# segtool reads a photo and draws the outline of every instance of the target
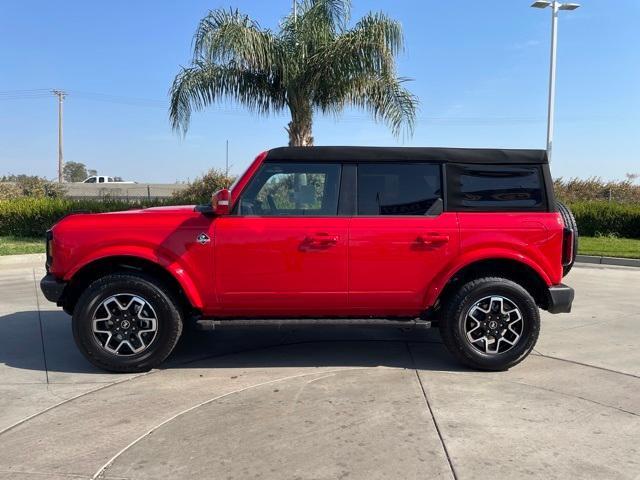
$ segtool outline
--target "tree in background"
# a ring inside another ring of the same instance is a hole
[[[314,112],[338,114],[347,106],[365,109],[377,120],[386,123],[395,135],[413,130],[418,99],[402,86],[406,79],[397,77],[395,69],[395,57],[402,48],[402,32],[400,24],[382,13],[369,13],[349,29],[351,0],[298,0],[296,19],[292,14],[283,19],[278,33],[260,27],[257,22],[235,10],[214,10],[201,20],[194,37],[194,52],[191,66],[182,69],[171,86],[170,118],[174,129],[186,134],[192,112],[224,99],[233,99],[253,112],[264,115],[289,109],[292,118],[287,127],[290,146],[308,146],[313,144],[312,125]]]
[[[65,192],[64,186],[41,177],[23,174],[15,175],[10,175],[0,176],[0,200],[8,200],[23,197],[40,198],[44,197],[53,198],[59,198],[64,196]]]
[[[177,191],[172,194],[172,203],[183,204],[206,204],[210,203],[212,194],[218,190],[229,187],[234,182],[234,177],[227,176],[223,171],[215,169],[210,169],[201,176],[197,178],[185,189]]]
[[[78,162],[65,162],[63,169],[63,175],[64,181],[69,182],[82,182],[89,176],[85,164]]]

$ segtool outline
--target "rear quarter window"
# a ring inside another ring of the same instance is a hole
[[[478,164],[447,164],[448,210],[455,211],[545,211],[547,207],[542,171],[539,165],[500,165]]]

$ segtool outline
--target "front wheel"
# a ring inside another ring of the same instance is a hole
[[[490,277],[474,280],[464,285],[444,303],[440,323],[440,330],[445,345],[456,358],[465,364],[477,369],[498,371],[505,370],[519,363],[531,352],[537,340],[540,328],[539,310],[533,298],[524,288],[511,280]]]
[[[90,284],[80,297],[74,311],[72,319],[73,334],[77,345],[86,358],[93,364],[105,370],[117,372],[138,372],[147,371],[157,366],[171,353],[182,332],[182,315],[173,298],[164,287],[153,278],[138,274],[128,273],[118,273],[102,277]]]

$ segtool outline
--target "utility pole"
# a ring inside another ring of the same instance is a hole
[[[554,122],[556,79],[557,38],[558,16],[560,10],[575,10],[581,6],[576,3],[562,3],[557,0],[539,0],[533,3],[531,7],[544,9],[543,8],[551,7],[551,36],[550,59],[549,87],[547,125],[547,155],[550,163],[552,155],[553,143]]]
[[[63,149],[63,102],[66,95],[65,91],[59,90],[52,90],[52,93],[58,97],[58,182],[63,184],[63,166],[64,162]]]
[[[298,23],[297,22],[297,0],[293,0],[293,6],[294,24]]]

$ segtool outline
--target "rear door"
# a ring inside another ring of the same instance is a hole
[[[458,250],[459,235],[456,214],[443,212],[442,168],[440,164],[390,162],[386,163],[360,163],[357,168],[357,215],[352,218],[350,225],[349,258],[349,303],[355,314],[372,315],[417,315],[424,309],[426,289],[433,277],[444,268]]]
[[[340,163],[264,163],[242,193],[235,214],[217,218],[215,230],[215,283],[222,309],[231,316],[343,315],[347,313],[347,281],[348,217],[337,217],[341,170]]]

